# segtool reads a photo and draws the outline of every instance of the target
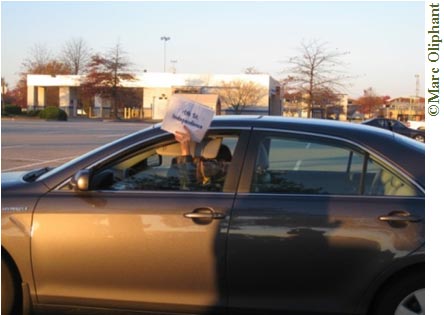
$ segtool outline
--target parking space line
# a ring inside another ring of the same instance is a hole
[[[8,161],[23,162],[43,162],[47,160],[39,159],[33,159],[17,158],[3,158],[4,161]]]
[[[50,160],[42,161],[43,162],[33,163],[29,164],[11,168],[3,170],[2,170],[3,172],[12,171],[16,170],[29,168],[35,166],[45,164],[54,162],[58,162],[66,160],[72,159],[75,157],[77,157],[77,155],[75,155],[73,156],[67,157]]]
[[[2,151],[3,149],[7,149],[16,148],[24,147],[27,145],[10,145],[8,146],[3,146],[1,147]]]
[[[117,137],[122,137],[126,135],[127,134],[111,134],[107,135],[98,135],[94,137],[101,138]]]

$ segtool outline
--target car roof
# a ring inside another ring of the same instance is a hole
[[[265,128],[289,130],[321,134],[340,137],[359,142],[368,142],[367,138],[369,133],[379,138],[394,138],[394,134],[383,129],[368,126],[357,123],[344,122],[334,120],[297,118],[277,116],[216,116],[213,120],[211,127],[242,127]]]

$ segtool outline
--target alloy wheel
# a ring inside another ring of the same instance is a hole
[[[425,288],[416,290],[410,294],[405,297],[400,303],[396,309],[394,315],[425,315]]]

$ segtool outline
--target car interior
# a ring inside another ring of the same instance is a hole
[[[172,142],[155,147],[149,147],[130,155],[102,168],[94,173],[92,177],[90,186],[92,190],[181,190],[180,181],[176,157],[181,155],[180,143]],[[191,150],[193,158],[199,158],[200,163],[199,171],[209,178],[220,170],[216,168],[221,164],[215,161],[224,160],[224,171],[226,172],[231,161],[232,155],[231,150],[228,145],[222,144],[223,138],[220,137],[205,138],[201,143],[193,143]]]
[[[274,139],[268,139],[259,144],[254,175],[251,188],[251,192],[259,193],[320,194],[345,195],[357,195],[362,193],[366,195],[395,196],[417,196],[418,192],[413,186],[399,176],[386,169],[381,165],[368,158],[363,178],[364,155],[345,148],[336,148],[314,143],[304,143],[304,146],[293,147],[287,150],[283,146],[292,144],[284,142],[272,145]],[[315,153],[307,153],[311,150],[316,150]],[[362,189],[360,183],[364,180]]]

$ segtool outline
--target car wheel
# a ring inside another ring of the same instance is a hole
[[[384,289],[378,298],[371,314],[376,315],[425,315],[425,280],[423,274],[415,274],[415,275],[397,282]]]
[[[421,135],[416,135],[415,134],[414,139],[420,142],[424,142],[423,143],[425,142],[425,137]]]
[[[396,309],[394,314],[397,315],[421,314],[425,314],[425,288],[415,290],[415,291],[409,294],[401,301]]]
[[[15,305],[16,292],[13,275],[7,263],[2,259],[1,264],[1,314],[9,315],[13,313],[14,303]]]

